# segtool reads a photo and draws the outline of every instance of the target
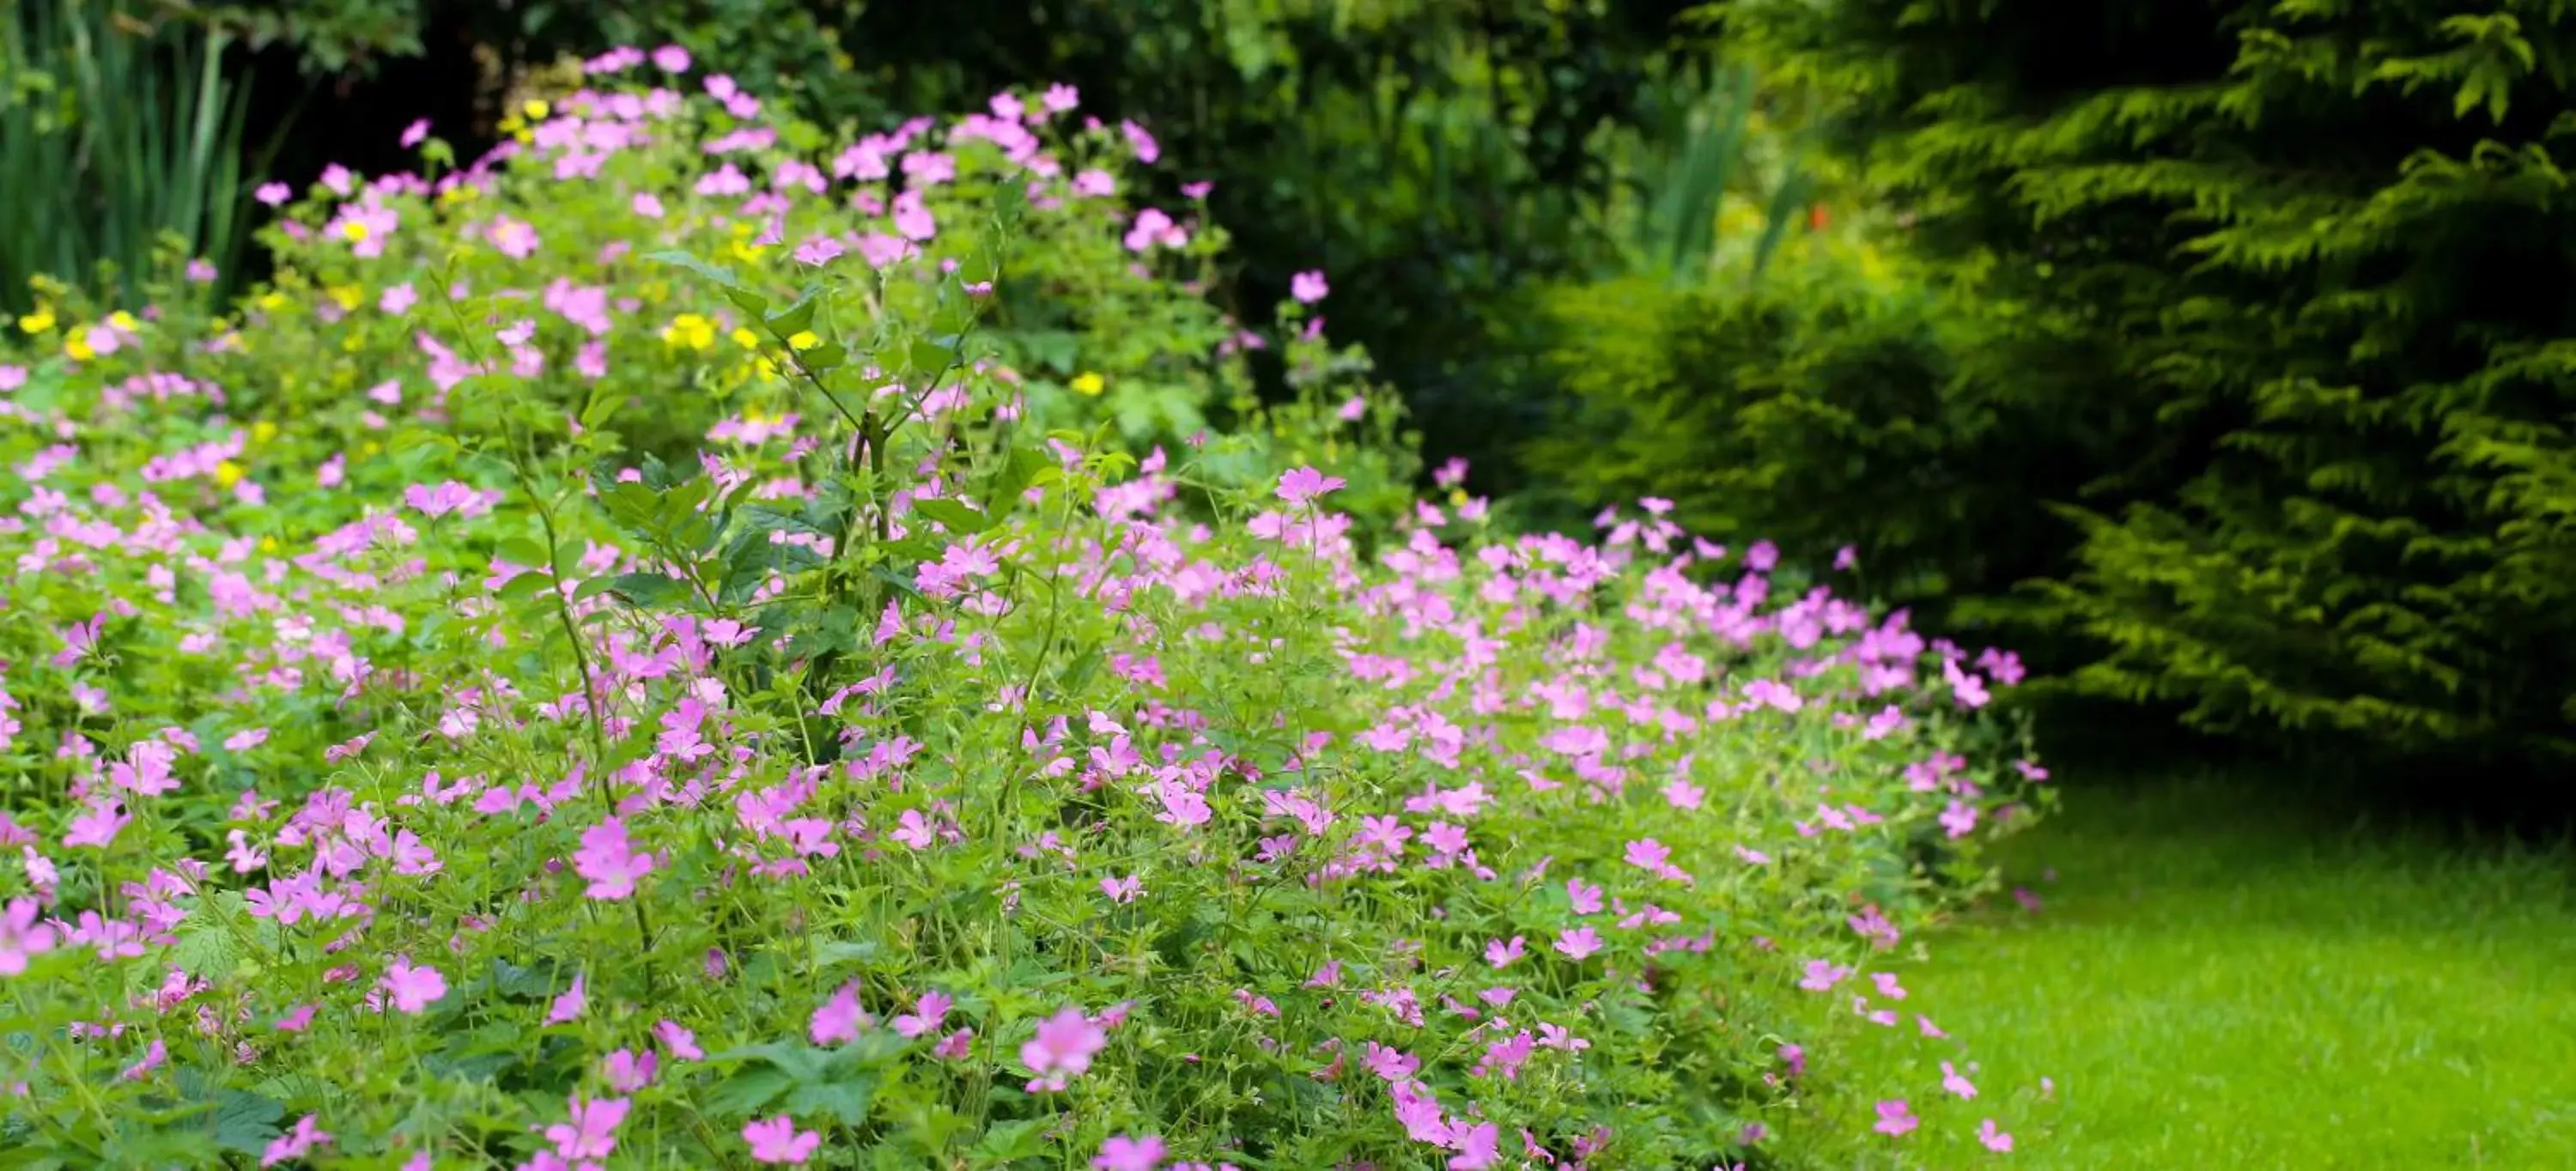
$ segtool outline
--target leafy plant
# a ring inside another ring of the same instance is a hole
[[[1045,90],[884,148],[884,173],[804,181],[828,146],[727,92],[683,99],[625,54],[528,119],[521,148],[437,178],[336,176],[274,229],[289,261],[236,317],[109,314],[57,287],[58,331],[0,365],[1,565],[13,604],[0,619],[0,991],[0,1146],[78,1164],[692,1165],[1327,1166],[1354,1160],[1495,1166],[1508,1148],[1603,1166],[1730,1162],[1793,1116],[1799,1077],[1830,1075],[1837,1036],[1892,1016],[1902,986],[1856,972],[1983,879],[1982,843],[2047,802],[2012,726],[1979,715],[2013,661],[1926,641],[1754,546],[1728,556],[1645,507],[1598,543],[1496,532],[1480,498],[1346,511],[1401,484],[1384,407],[1309,316],[1334,295],[1317,273],[1294,289],[1277,346],[1302,380],[1294,407],[1245,410],[1237,436],[1131,436],[1080,387],[1051,402],[1009,336],[1058,297],[1123,297],[1178,313],[1173,256],[1124,244],[1139,219],[1083,176],[1116,132],[1056,136]],[[1802,1029],[1786,1003],[1857,988],[1870,1015]],[[905,241],[881,256],[804,254],[806,228]],[[1135,338],[1081,331],[1068,362],[1102,370]],[[696,446],[641,451],[620,432],[684,434],[666,415],[707,421]],[[322,391],[342,353],[394,383]],[[930,230],[895,202],[936,191]],[[603,261],[593,216],[629,246]]]
[[[167,249],[213,266],[203,282],[218,285],[237,266],[247,234],[246,173],[259,165],[245,133],[249,94],[225,66],[232,35],[176,6],[148,10],[148,18],[118,0],[29,0],[11,6],[0,35],[0,180],[12,194],[0,203],[0,307],[29,308],[29,278],[41,273],[85,279],[105,265],[105,290],[122,300],[140,292],[133,283]]]
[[[2451,776],[2465,755],[2494,777],[2526,764],[2554,780],[2576,746],[2571,514],[2576,393],[2564,347],[2576,301],[2566,249],[2570,33],[2558,5],[2507,1],[2473,14],[2434,4],[1952,5],[1741,0],[1715,7],[1746,50],[1793,78],[1843,93],[1845,120],[1887,197],[1919,215],[1913,244],[1953,274],[1983,329],[1946,412],[2030,437],[2031,463],[1996,468],[2029,508],[1955,531],[2020,572],[1985,577],[1962,592],[2031,629],[2077,633],[2089,645],[2057,664],[2084,695],[2181,707],[2192,725],[2287,745],[2432,760]]]

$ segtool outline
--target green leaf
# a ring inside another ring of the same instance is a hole
[[[851,1127],[858,1127],[867,1123],[880,1078],[876,1074],[852,1072],[843,1074],[829,1081],[800,1082],[785,1102],[785,1111],[800,1117],[816,1113],[826,1114]]]
[[[923,377],[935,377],[949,366],[953,356],[951,351],[928,341],[916,341],[907,349],[906,360],[911,374]]]
[[[765,318],[770,301],[760,294],[739,286],[726,286],[723,291],[728,300],[748,314],[756,318]]]
[[[845,964],[869,965],[878,962],[884,951],[880,943],[870,940],[827,940],[817,939],[812,946],[814,963],[820,967],[830,967]]]
[[[738,1071],[717,1085],[702,1098],[703,1109],[711,1116],[728,1121],[749,1118],[761,1112],[768,1104],[796,1083],[785,1073],[773,1068],[758,1068]]]
[[[846,347],[836,342],[822,342],[798,354],[798,361],[808,370],[817,375],[827,373],[846,364],[848,352]]]
[[[952,499],[935,497],[915,499],[912,503],[913,510],[936,521],[952,532],[968,534],[984,532],[994,526],[994,518]]]
[[[709,263],[685,252],[674,250],[664,250],[648,254],[644,259],[654,262],[683,268],[723,287],[729,291],[738,288],[739,282],[734,273],[729,269]]]
[[[981,501],[985,513],[997,516],[1007,512],[1018,503],[1018,498],[1031,484],[1039,471],[1053,466],[1053,462],[1042,448],[1034,445],[1018,445],[1009,450],[1007,461],[988,484]]]
[[[971,1152],[971,1157],[980,1162],[996,1163],[1042,1156],[1047,1151],[1043,1133],[1049,1118],[1029,1118],[991,1123]]]
[[[771,540],[768,531],[747,531],[737,534],[723,556],[724,573],[717,594],[721,602],[730,606],[745,601],[774,573],[790,576],[823,566],[826,562],[817,552],[804,545]]]
[[[775,335],[783,339],[808,330],[811,326],[819,304],[820,289],[808,291],[791,304],[766,316],[765,322]]]
[[[667,608],[687,597],[689,592],[688,582],[657,573],[629,573],[586,580],[575,592],[576,601],[604,593],[612,594],[634,606],[649,609]]]
[[[283,1104],[265,1096],[236,1089],[225,1089],[218,1097],[212,1117],[213,1141],[217,1147],[256,1156],[281,1132],[277,1124],[286,1112]]]
[[[1028,199],[1025,190],[1018,185],[1006,183],[998,186],[992,196],[994,215],[997,222],[1006,227],[1016,226],[1023,218],[1028,206]]]
[[[755,1060],[764,1062],[798,1082],[820,1081],[825,1078],[832,1054],[829,1050],[780,1041],[737,1047],[712,1054],[707,1060],[713,1063],[738,1063]]]

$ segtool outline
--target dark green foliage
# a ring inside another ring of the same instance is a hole
[[[1470,455],[1488,489],[1513,486],[1505,453],[1544,420],[1551,391],[1540,366],[1533,284],[1622,267],[1636,242],[1621,217],[1634,202],[1681,191],[1660,238],[1684,239],[1699,161],[1685,144],[1706,125],[1684,0],[1151,0],[651,0],[638,4],[440,0],[239,0],[284,91],[298,69],[325,76],[340,100],[305,115],[285,178],[302,183],[331,161],[376,171],[406,165],[391,144],[425,92],[440,96],[436,129],[470,155],[489,143],[499,76],[567,54],[676,41],[757,92],[790,95],[821,121],[876,129],[916,113],[973,109],[1001,88],[1060,81],[1078,87],[1086,113],[1148,126],[1163,148],[1157,196],[1177,208],[1184,182],[1212,180],[1211,213],[1233,238],[1237,265],[1216,293],[1255,320],[1286,294],[1294,272],[1321,267],[1335,289],[1324,309],[1335,337],[1361,344],[1408,397],[1441,454]],[[1699,154],[1725,145],[1702,134]]]
[[[1409,401],[1440,454],[1463,453],[1494,474],[1508,445],[1543,421],[1545,392],[1535,367],[1537,317],[1523,295],[1533,283],[1597,269],[1616,256],[1606,211],[1626,195],[1604,138],[1646,116],[1645,103],[1669,99],[1682,3],[1537,0],[1127,0],[1121,3],[960,0],[942,4],[877,4],[844,40],[862,67],[887,81],[898,109],[956,108],[1005,85],[1055,79],[1075,86],[1099,117],[1141,121],[1161,140],[1169,185],[1212,179],[1211,210],[1232,236],[1240,264],[1224,292],[1253,317],[1286,295],[1291,273],[1314,267],[1329,272],[1335,291],[1323,309],[1334,337],[1362,344]]]
[[[2046,546],[2061,523],[2029,506],[2034,482],[2078,478],[2080,468],[2055,466],[2032,419],[1987,410],[1959,392],[1983,374],[1970,361],[1996,329],[1917,279],[1864,274],[1874,255],[1807,245],[1754,282],[1734,272],[1707,286],[1676,290],[1642,279],[1566,288],[1553,297],[1557,366],[1575,404],[1554,432],[1530,445],[1526,458],[1568,499],[1590,505],[1668,497],[1685,526],[1727,541],[1774,540],[1793,558],[1823,559],[1850,545],[1867,592],[1938,622],[1977,622],[1990,607],[1950,605],[2045,568],[2019,558]]]
[[[108,264],[120,303],[140,305],[138,285],[164,253],[212,259],[225,274],[233,269],[247,238],[245,172],[258,145],[243,133],[249,107],[245,87],[223,67],[231,38],[223,31],[139,0],[17,0],[0,13],[0,190],[0,310],[32,308],[28,279],[41,274],[89,282]]]
[[[1720,7],[1730,31],[1796,78],[1850,95],[1846,124],[1887,194],[1920,216],[1913,243],[1944,264],[1978,324],[1973,374],[1951,379],[1930,419],[1979,421],[2030,446],[1981,450],[1999,484],[2067,517],[2063,538],[1963,505],[1952,547],[1991,550],[2003,565],[2042,572],[2023,617],[2092,639],[2099,653],[2070,680],[2088,694],[2182,703],[2201,727],[2284,730],[2393,749],[2563,760],[2576,744],[2576,199],[2565,170],[2575,149],[2576,6],[2557,0],[2494,0],[2477,6],[2308,0],[2062,4],[2017,0],[1735,0]],[[1881,466],[1867,475],[1882,499],[1916,470]],[[1978,591],[2006,585],[1990,572],[1960,576]]]

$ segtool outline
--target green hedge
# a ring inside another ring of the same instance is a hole
[[[2087,639],[2096,652],[2069,678],[2085,694],[2187,705],[2193,725],[2496,760],[2562,759],[2576,749],[2576,470],[2567,427],[2576,403],[2576,214],[2566,174],[2576,33],[2561,5],[2501,0],[2474,14],[2425,3],[2070,4],[1738,1],[1713,6],[1729,34],[1791,79],[1844,93],[1848,146],[1890,200],[1918,217],[1910,244],[1940,269],[1971,347],[1895,366],[1887,383],[1855,375],[1848,361],[1883,349],[1881,318],[1859,317],[1818,352],[1786,353],[1764,340],[1767,295],[1724,311],[1751,316],[1757,362],[1697,378],[1747,409],[1694,404],[1706,465],[1754,456],[1708,483],[1755,491],[1776,464],[1791,529],[1865,528],[1878,545],[1917,551],[1971,596],[2018,599],[2022,619]],[[1844,311],[1829,302],[1799,312],[1830,327]]]

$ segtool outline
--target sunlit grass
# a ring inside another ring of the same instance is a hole
[[[1793,1151],[1797,1162],[1833,1167],[2218,1168],[2576,1168],[2576,854],[2483,842],[2441,841],[2420,829],[2308,812],[2212,779],[2132,790],[2072,791],[2060,819],[2005,847],[2009,876],[2043,900],[2035,914],[2003,898],[1932,938],[1930,960],[1902,966],[1914,1000],[1981,1060],[1981,1099],[2019,1138],[2014,1154],[1991,1154],[1955,1126],[1833,1149]],[[1837,1082],[1820,1069],[1822,1134],[1866,1135],[1875,1099],[1938,1097],[1938,1071],[1874,1083]],[[1871,1030],[1870,1047],[1905,1044],[1895,1033]]]

